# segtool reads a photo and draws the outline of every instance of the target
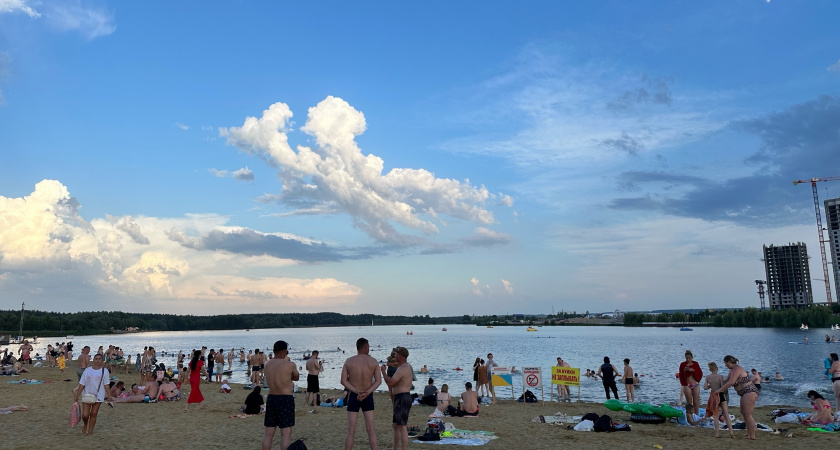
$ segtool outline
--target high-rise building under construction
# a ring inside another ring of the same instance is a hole
[[[772,309],[800,308],[811,305],[813,301],[813,297],[806,243],[799,243],[782,246],[764,245],[764,258],[767,281],[769,303]]]
[[[830,249],[831,259],[831,270],[834,280],[835,293],[838,297],[838,301],[840,301],[840,263],[837,261],[840,261],[840,197],[832,199],[828,199],[824,201],[825,213],[826,213],[828,237],[827,237]]]

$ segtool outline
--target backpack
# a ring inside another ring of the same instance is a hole
[[[614,431],[610,416],[606,415],[602,415],[598,419],[594,421],[593,431],[598,432],[609,432]]]
[[[307,450],[307,448],[302,439],[298,439],[290,444],[287,448],[287,450]]]
[[[427,423],[427,427],[423,435],[417,438],[421,441],[438,441],[441,439],[440,435],[445,431],[445,427],[442,421],[438,419],[432,419]]]

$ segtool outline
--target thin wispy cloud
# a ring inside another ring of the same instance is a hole
[[[44,14],[48,24],[59,31],[72,32],[77,32],[87,40],[93,40],[99,37],[110,35],[116,31],[117,27],[115,20],[115,16],[113,12],[91,1],[73,0],[47,4]]]
[[[0,0],[0,14],[7,13],[21,12],[33,18],[37,18],[42,15],[27,4],[29,3],[25,0]]]

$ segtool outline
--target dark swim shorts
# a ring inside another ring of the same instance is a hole
[[[397,425],[407,425],[410,410],[413,400],[410,394],[406,392],[406,393],[395,394],[393,405],[393,423]]]
[[[319,379],[318,375],[309,374],[307,377],[307,387],[306,392],[317,393],[320,391],[319,386]]]
[[[347,407],[347,412],[357,412],[361,409],[363,411],[374,411],[374,403],[373,396],[369,395],[361,401],[358,400],[358,395],[354,393],[350,393],[349,395]]]
[[[295,412],[294,397],[291,395],[268,395],[266,403],[265,419],[264,422],[265,427],[273,427],[286,428],[295,426]]]
[[[634,383],[633,378],[625,378],[624,383],[626,385],[633,385]]]

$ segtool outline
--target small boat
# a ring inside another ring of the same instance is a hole
[[[801,323],[800,330],[807,330],[809,329],[808,325],[802,324]]]
[[[534,332],[538,331],[537,329],[531,326],[530,326],[525,330],[529,332]]]
[[[442,328],[442,331],[447,331],[447,328],[443,327],[445,328]]]
[[[679,331],[693,331],[693,329],[688,327],[683,327],[679,329],[681,330]]]
[[[73,335],[66,335],[66,339],[70,340],[75,339],[75,336]]]
[[[495,327],[491,325],[487,325],[487,328],[493,328]]]

